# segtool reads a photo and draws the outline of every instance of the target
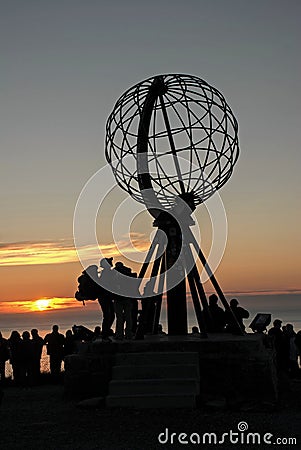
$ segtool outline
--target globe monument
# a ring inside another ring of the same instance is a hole
[[[200,269],[205,270],[216,293],[228,313],[233,314],[218,282],[191,229],[194,223],[193,212],[199,205],[207,201],[230,178],[239,155],[238,124],[230,108],[219,91],[198,77],[179,74],[165,74],[151,77],[127,90],[118,100],[107,121],[106,132],[106,157],[111,166],[118,185],[145,206],[154,219],[155,235],[139,272],[140,294],[148,273],[148,294],[145,300],[135,340],[107,343],[100,340],[85,344],[85,351],[67,357],[65,361],[65,388],[68,395],[101,396],[107,407],[193,407],[210,404],[211,399],[222,399],[223,403],[232,408],[245,402],[275,402],[278,394],[274,355],[263,333],[245,334],[233,315],[233,323],[237,336],[230,333],[214,334],[206,293],[199,274]],[[148,336],[142,342],[152,300],[155,305],[152,318],[154,332],[159,322],[162,300],[166,295],[167,303],[168,336]],[[201,334],[206,340],[194,335],[187,336],[187,313],[189,289]]]
[[[168,331],[168,335],[186,335],[188,330],[187,311],[187,279],[198,324],[203,336],[210,330],[211,319],[207,299],[198,270],[197,260],[203,265],[217,294],[225,309],[233,313],[215,276],[191,229],[194,222],[191,215],[197,206],[205,202],[230,179],[239,154],[238,123],[224,97],[217,89],[198,77],[184,74],[165,74],[151,77],[128,89],[117,101],[107,121],[106,132],[105,153],[118,185],[137,201],[143,203],[154,219],[154,226],[158,228],[138,277],[142,280],[152,260],[151,291],[156,298],[156,309],[154,317],[154,330],[159,322],[162,299],[162,294],[166,292]],[[243,333],[233,314],[233,321],[237,324],[237,333]],[[144,320],[148,308],[143,312]]]

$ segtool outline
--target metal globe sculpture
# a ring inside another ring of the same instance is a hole
[[[142,190],[145,184],[153,190],[161,208],[168,210],[172,208],[177,197],[185,193],[192,194],[195,206],[204,202],[226,183],[230,177],[239,154],[238,133],[238,124],[223,95],[205,81],[195,76],[179,74],[167,74],[146,79],[127,90],[118,100],[107,121],[106,130],[106,158],[112,169],[118,185],[139,202],[145,202]],[[147,174],[148,179],[144,185],[139,172],[139,134],[145,134],[143,153],[145,157],[141,164]],[[148,115],[145,123],[141,125],[142,115]],[[148,106],[150,112],[145,111]]]
[[[155,218],[154,224],[158,229],[153,240],[139,273],[139,279],[143,279],[153,256],[155,257],[151,274],[151,289],[154,295],[156,284],[158,287],[155,314],[152,320],[155,330],[159,320],[163,293],[166,292],[167,304],[168,332],[173,335],[187,334],[188,327],[187,314],[186,277],[188,283],[199,327],[205,336],[207,329],[214,329],[205,291],[200,280],[196,260],[193,255],[192,248],[206,271],[214,288],[225,308],[231,314],[239,332],[244,333],[233,313],[190,228],[193,223],[191,213],[197,205],[203,203],[225,184],[230,177],[239,154],[238,135],[238,124],[231,110],[221,93],[205,81],[195,76],[175,74],[154,76],[137,84],[128,90],[120,97],[107,121],[105,153],[118,184],[136,200],[145,204],[148,210]],[[139,323],[149,323],[147,306]],[[163,243],[162,230],[166,239]]]

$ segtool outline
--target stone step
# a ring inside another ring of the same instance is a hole
[[[190,378],[199,379],[199,370],[197,364],[187,364],[183,365],[175,364],[164,364],[160,365],[117,365],[112,368],[112,379],[116,380],[151,379],[159,379],[166,378],[171,379]]]
[[[167,394],[172,395],[178,394],[199,395],[199,383],[193,378],[171,379],[172,378],[158,379],[154,379],[149,379],[121,380],[111,380],[109,384],[109,395],[123,395],[130,396],[150,394],[157,395]]]
[[[112,408],[117,407],[140,408],[196,408],[196,396],[193,394],[183,394],[155,394],[133,395],[110,395],[106,397],[106,406]]]
[[[185,365],[186,364],[198,364],[198,352],[144,352],[142,353],[119,353],[115,355],[115,365],[144,365],[179,364]]]

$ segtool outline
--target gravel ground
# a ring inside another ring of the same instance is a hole
[[[147,410],[127,409],[108,409],[102,408],[80,409],[75,400],[69,400],[64,397],[64,387],[59,385],[47,385],[26,389],[9,386],[4,389],[4,396],[0,410],[0,449],[56,449],[90,449],[131,450],[196,448],[209,449],[215,448],[247,450],[270,449],[272,445],[260,444],[253,445],[241,444],[187,444],[171,443],[170,437],[167,444],[159,444],[158,435],[168,428],[169,433],[185,433],[189,436],[194,432],[202,436],[204,432],[216,432],[220,440],[222,433],[232,430],[236,432],[238,423],[243,421],[248,424],[248,432],[256,432],[261,434],[272,433],[271,441],[275,442],[276,438],[297,438],[297,445],[289,445],[284,441],[276,447],[282,449],[301,449],[301,381],[294,381],[282,401],[282,406],[271,409],[271,405],[264,408],[253,405],[245,406],[242,411],[173,409]]]

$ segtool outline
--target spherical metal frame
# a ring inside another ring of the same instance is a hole
[[[168,210],[174,207],[177,198],[185,193],[192,194],[195,206],[204,202],[226,183],[230,177],[239,155],[238,124],[223,95],[205,81],[195,76],[179,74],[167,74],[149,78],[139,83],[127,90],[117,101],[107,121],[106,128],[105,155],[112,168],[117,184],[139,202],[145,203],[139,179],[137,143],[141,132],[141,120],[150,91],[159,80],[165,87],[153,100],[152,111],[147,132],[147,150],[146,155],[148,176],[156,198],[163,209]]]

